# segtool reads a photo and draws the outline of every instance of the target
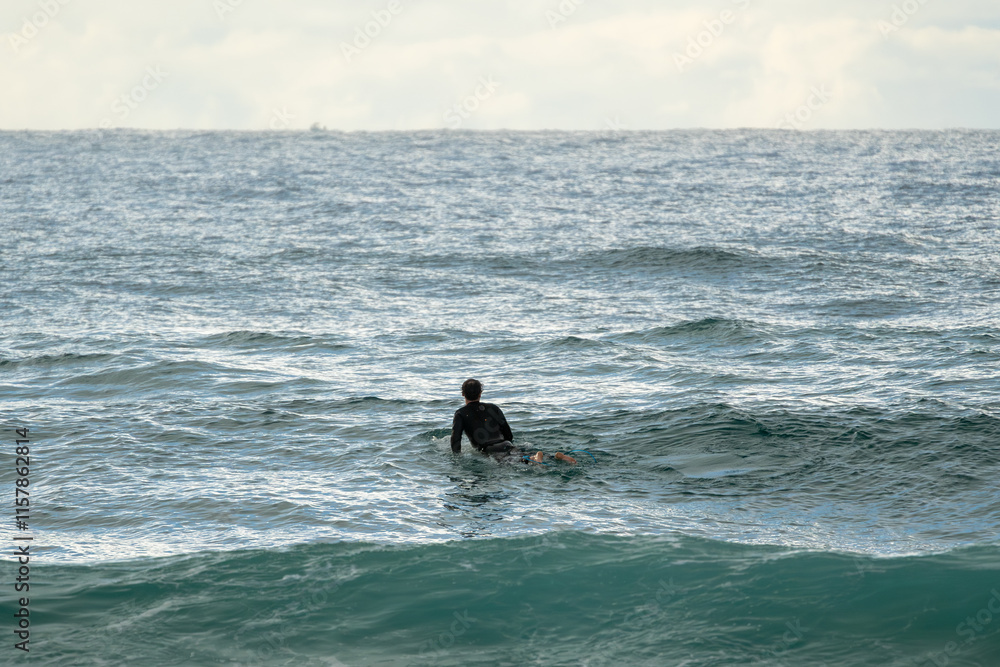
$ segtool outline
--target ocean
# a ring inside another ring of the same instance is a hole
[[[1000,131],[847,132],[721,131],[621,132],[0,132],[0,382],[5,520],[0,664],[197,666],[611,665],[1000,666],[1000,152]],[[505,411],[518,445],[529,451],[578,451],[579,464],[532,465],[450,452],[450,426],[470,376]],[[30,568],[30,592],[15,592],[20,568]],[[14,556],[27,544],[30,565]]]

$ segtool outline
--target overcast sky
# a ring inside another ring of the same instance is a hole
[[[0,129],[71,129],[103,126],[166,129],[304,129],[315,123],[340,130],[392,130],[457,127],[472,129],[661,129],[698,127],[895,128],[1000,127],[1000,3],[996,0],[659,0],[67,0],[3,0],[0,9]]]

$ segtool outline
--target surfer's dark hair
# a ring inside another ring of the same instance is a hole
[[[462,386],[462,393],[465,398],[475,401],[480,399],[482,392],[482,385],[477,379],[467,379]]]

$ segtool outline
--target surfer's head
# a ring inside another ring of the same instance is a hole
[[[480,399],[482,392],[482,385],[478,380],[472,379],[467,379],[462,386],[462,395],[470,401],[477,401]]]

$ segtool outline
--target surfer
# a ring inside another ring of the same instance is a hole
[[[513,435],[509,425],[501,409],[494,404],[481,402],[482,385],[477,379],[467,379],[462,386],[462,392],[466,405],[455,412],[451,438],[451,448],[454,453],[460,453],[463,431],[475,449],[484,454],[502,455],[523,454],[513,443]],[[526,461],[543,463],[544,453],[540,451],[529,457],[525,457]],[[574,458],[562,453],[556,453],[555,458],[573,464],[577,463]]]

